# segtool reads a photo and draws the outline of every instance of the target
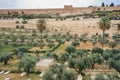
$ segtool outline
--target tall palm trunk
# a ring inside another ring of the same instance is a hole
[[[42,35],[42,31],[41,34],[41,42],[43,41],[42,38],[43,40]]]
[[[102,48],[104,47],[104,38],[105,30],[103,30],[103,37]]]

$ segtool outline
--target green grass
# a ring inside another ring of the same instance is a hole
[[[0,49],[0,52],[12,52],[13,48],[13,46],[9,45],[4,45],[6,46],[2,46]]]
[[[15,46],[15,47],[11,45],[4,45],[6,46],[2,46],[0,49],[0,53],[5,52],[9,52],[10,53],[15,49],[20,47],[22,46]],[[23,46],[29,49],[33,46],[24,45],[26,46]]]
[[[83,76],[83,80],[91,80],[90,76]]]

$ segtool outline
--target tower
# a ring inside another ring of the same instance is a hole
[[[73,8],[72,5],[64,5],[64,13],[72,13],[73,12]]]

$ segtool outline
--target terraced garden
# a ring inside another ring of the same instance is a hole
[[[109,33],[105,32],[104,35],[104,40],[102,35],[98,33],[94,32],[91,34],[86,33],[79,34],[77,31],[75,34],[71,31],[67,31],[61,32],[64,30],[59,30],[48,28],[44,25],[42,26],[47,28],[45,28],[45,29],[38,25],[35,26],[41,27],[37,29],[33,28],[19,27],[18,27],[17,23],[15,28],[3,27],[0,28],[0,71],[10,71],[10,73],[6,75],[4,74],[0,74],[0,80],[4,80],[4,78],[8,77],[12,80],[27,80],[25,79],[29,78],[32,80],[55,80],[74,80],[78,79],[78,75],[82,75],[83,80],[91,80],[91,76],[96,76],[95,80],[98,80],[99,76],[101,76],[105,79],[104,75],[106,75],[109,80],[109,76],[111,76],[115,78],[113,79],[119,80],[120,68],[120,39],[120,34],[118,33],[108,35],[110,34],[109,29],[108,31]],[[45,69],[40,68],[38,69],[35,68],[37,62],[38,62],[44,59],[51,59],[53,60],[51,64]],[[23,72],[26,72],[27,75],[22,77],[19,75]],[[36,24],[43,24],[41,23],[37,23],[36,21]],[[29,22],[25,24],[29,24]],[[111,28],[113,29],[112,25]],[[40,75],[43,74],[42,76]]]

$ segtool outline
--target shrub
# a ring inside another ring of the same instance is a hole
[[[73,46],[75,47],[80,45],[80,42],[78,40],[74,40],[72,43]]]
[[[40,42],[38,45],[41,49],[45,46],[45,43],[44,42]]]
[[[65,42],[65,40],[61,40],[61,44],[64,44]]]
[[[27,24],[28,22],[24,20],[25,21],[22,21],[23,24]]]
[[[59,19],[62,21],[63,21],[63,18]]]
[[[74,46],[69,46],[64,50],[69,53],[70,53],[70,54],[75,52],[75,50],[76,50]]]
[[[49,42],[48,45],[49,48],[52,48],[55,44],[53,42]]]
[[[94,47],[92,50],[92,53],[98,53],[102,54],[103,53],[103,49],[102,49],[98,47]]]
[[[58,18],[56,18],[56,21],[58,21]]]
[[[24,24],[23,26],[22,24],[21,29],[25,29]]]
[[[109,37],[109,34],[104,34],[104,37]]]
[[[112,49],[113,48],[117,46],[117,42],[113,41],[114,42],[110,42],[109,45]]]
[[[16,24],[19,24],[19,21],[16,21]]]
[[[36,74],[40,74],[41,72],[42,71],[37,71],[39,70],[33,72]]]
[[[113,40],[119,43],[120,41],[120,34],[116,34],[112,36]]]
[[[16,25],[16,29],[19,29],[21,27],[18,25]]]
[[[70,41],[71,37],[70,39],[70,36],[67,36],[66,39],[66,41]]]
[[[78,20],[80,20],[80,18],[75,18]]]

